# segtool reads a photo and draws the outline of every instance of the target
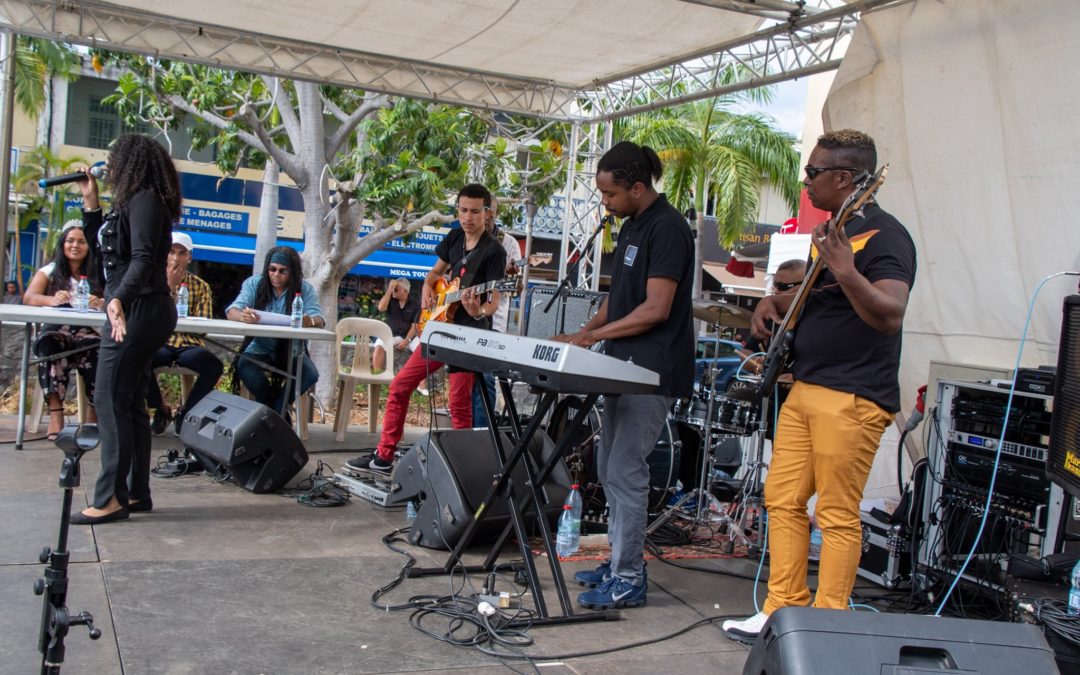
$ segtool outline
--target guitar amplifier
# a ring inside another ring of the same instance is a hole
[[[558,290],[546,288],[531,288],[528,293],[526,327],[526,336],[547,339],[557,334],[577,332],[596,314],[607,294],[587,290],[575,289],[565,292],[562,298],[556,299],[548,311],[544,312],[547,303]]]

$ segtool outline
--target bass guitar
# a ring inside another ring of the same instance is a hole
[[[800,285],[782,322],[775,332],[765,356],[762,368],[762,378],[757,387],[757,393],[761,396],[771,396],[774,387],[790,354],[796,328],[812,289],[820,277],[825,268],[822,256],[818,255],[814,260]],[[858,186],[845,200],[839,211],[825,224],[826,234],[832,227],[844,229],[847,224],[873,197],[883,183],[888,172],[888,164],[884,164],[875,174],[867,174]]]

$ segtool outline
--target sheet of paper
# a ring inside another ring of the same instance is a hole
[[[286,326],[290,325],[291,317],[287,315],[264,311],[258,311],[259,321],[258,323],[265,325],[271,325]]]

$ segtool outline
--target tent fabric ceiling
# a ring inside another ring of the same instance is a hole
[[[327,47],[520,79],[540,80],[575,90],[707,52],[717,45],[757,29],[762,18],[676,0],[427,0],[312,0],[273,3],[272,8],[263,0],[185,0],[122,0],[111,4],[136,11],[249,33],[283,38]]]

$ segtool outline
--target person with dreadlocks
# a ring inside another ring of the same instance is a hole
[[[675,397],[690,397],[694,372],[694,336],[691,311],[694,250],[693,235],[685,219],[653,185],[662,173],[661,161],[653,149],[626,141],[614,145],[598,162],[595,181],[604,207],[614,216],[625,218],[619,231],[609,295],[581,331],[552,339],[584,347],[606,340],[608,354],[657,372],[660,384],[653,393],[605,396],[596,464],[609,506],[608,540],[611,545],[611,558],[592,570],[577,571],[574,579],[591,590],[578,595],[579,605],[599,609],[643,606],[646,602],[647,576],[643,556],[646,533],[649,468],[646,458],[654,448]]]
[[[100,338],[96,330],[89,326],[45,325],[40,333],[34,346],[35,356],[46,359],[38,363],[38,377],[50,414],[50,421],[46,438],[55,441],[64,424],[63,406],[72,369],[76,370],[86,383],[88,396],[92,402]],[[90,308],[99,310],[105,306],[93,269],[93,258],[80,220],[71,220],[64,224],[51,261],[36,272],[27,288],[23,300],[26,305],[46,307],[71,307],[79,277],[86,276],[91,280]],[[82,350],[68,356],[50,359],[50,356],[74,350]]]
[[[270,250],[264,259],[263,273],[245,280],[237,297],[226,310],[227,319],[249,323],[259,323],[263,312],[291,315],[291,306],[296,294],[300,292],[304,307],[303,326],[321,328],[326,325],[315,289],[303,279],[302,264],[298,253],[290,247],[280,246]],[[291,341],[284,339],[246,337],[234,365],[235,373],[257,402],[267,406],[285,416],[285,408],[294,401],[297,393],[307,391],[317,382],[319,374],[309,355],[305,354],[299,388],[289,387],[289,400],[284,399],[284,377],[276,372],[264,370],[265,363],[280,371],[288,371],[290,362],[289,346]],[[233,387],[238,390],[239,384],[234,377]]]
[[[151,137],[130,133],[120,137],[110,151],[106,171],[112,190],[112,209],[104,217],[100,208],[97,179],[86,168],[86,179],[78,181],[84,199],[84,234],[98,263],[99,281],[104,280],[107,321],[103,327],[96,377],[94,400],[99,420],[101,470],[96,483],[92,506],[71,516],[71,524],[90,525],[128,519],[130,513],[152,511],[150,490],[150,451],[151,435],[146,399],[151,360],[176,327],[177,315],[166,277],[166,266],[172,238],[172,226],[181,214],[180,180],[168,152]]]

